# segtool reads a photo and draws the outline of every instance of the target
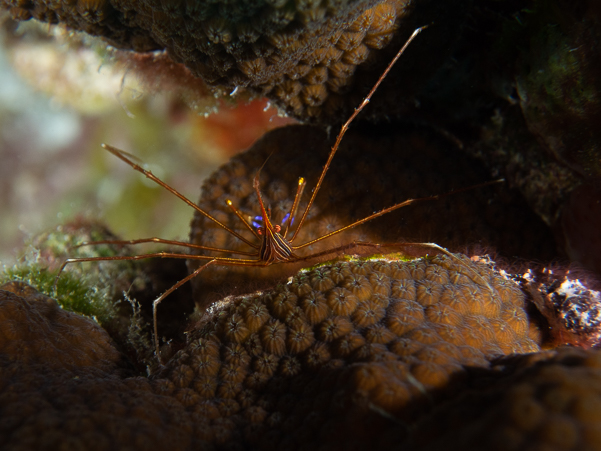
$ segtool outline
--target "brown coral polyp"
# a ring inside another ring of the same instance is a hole
[[[205,1],[167,2],[156,0],[137,2],[129,0],[90,0],[45,2],[40,0],[18,2],[2,0],[0,5],[8,8],[15,20],[27,20],[32,17],[41,21],[55,23],[103,37],[117,47],[142,51],[166,49],[175,62],[181,62],[196,76],[213,85],[220,85],[231,89],[244,86],[261,95],[273,90],[278,103],[290,113],[305,116],[318,116],[336,108],[338,92],[352,85],[352,76],[357,66],[365,61],[370,55],[390,42],[409,2],[403,0],[385,1],[375,4],[363,0],[338,2],[304,1],[256,2],[242,1],[219,4]],[[280,88],[292,82],[296,87]]]
[[[443,256],[407,262],[377,260],[371,261],[341,262],[301,273],[271,292],[233,298],[210,311],[190,336],[191,346],[178,353],[161,375],[177,382],[178,387],[187,377],[187,367],[202,369],[202,385],[191,381],[187,387],[197,391],[199,395],[219,396],[244,403],[247,422],[260,426],[265,433],[279,434],[279,425],[285,426],[303,412],[322,416],[335,406],[333,399],[348,406],[347,420],[366,414],[365,406],[371,405],[387,414],[405,416],[403,408],[416,402],[432,390],[444,390],[465,364],[487,367],[487,359],[504,353],[536,351],[538,346],[529,333],[526,316],[522,317],[524,325],[514,328],[502,319],[503,312],[524,308],[525,298],[519,289],[508,301],[498,300],[500,308],[488,309],[479,306],[480,298],[497,297],[496,288],[508,284],[505,279],[482,265],[476,265],[468,260]],[[298,407],[293,411],[277,408],[268,392],[273,389],[298,403],[307,397],[321,400],[319,411]],[[248,311],[260,311],[263,323],[258,331],[242,338],[222,325],[235,324],[239,327]],[[302,443],[330,443],[325,430],[298,424],[289,431]],[[457,312],[443,302],[442,292],[468,286],[464,291],[466,311]],[[395,297],[393,273],[405,276],[416,289],[404,292],[405,299]],[[216,363],[209,379],[205,370],[207,359],[231,359],[234,354],[240,364]],[[323,371],[331,372],[329,378],[340,381],[332,393],[319,380]],[[493,291],[472,278],[475,273],[483,274]],[[363,293],[359,298],[344,286],[359,284]],[[458,337],[450,343],[437,326],[452,328],[446,335]],[[274,416],[290,418],[270,424],[265,420]],[[427,287],[429,296],[419,295],[421,286]],[[369,280],[375,280],[379,293],[374,293]],[[431,314],[435,307],[448,315]],[[248,428],[247,440],[256,440]],[[512,333],[497,334],[499,327]],[[386,299],[380,292],[389,292],[391,297]]]
[[[103,333],[88,320],[62,311],[50,300],[12,286],[20,295],[0,290],[2,324],[11,324],[0,343],[0,416],[0,444],[7,449],[54,449],[67,444],[87,449],[177,450],[246,447],[264,450],[285,447],[390,449],[393,445],[410,449],[454,449],[503,448],[594,449],[598,447],[601,365],[600,352],[571,348],[541,353],[524,309],[527,296],[504,274],[460,256],[442,256],[405,262],[387,258],[338,262],[302,272],[273,290],[229,299],[213,307],[188,334],[188,342],[154,378],[124,377],[115,364],[119,356]],[[311,323],[301,307],[304,299],[324,299],[352,278],[368,286],[370,279],[392,288],[394,273],[412,281],[417,289],[398,299],[391,288],[387,300],[379,292],[358,300],[352,314],[336,314],[329,305],[325,319]],[[451,323],[434,311],[451,312],[446,291],[462,292],[462,302]],[[375,323],[366,326],[354,320],[355,313],[383,309],[385,316],[375,315]],[[417,296],[420,285],[438,286],[424,305]],[[78,362],[74,357],[87,350],[104,358]],[[253,311],[260,322],[251,327],[246,313]],[[480,300],[494,300],[498,308],[482,308]],[[42,343],[49,349],[60,349],[60,353],[36,352]],[[23,359],[10,349],[28,350]],[[238,335],[241,324],[250,332]],[[406,324],[395,332],[393,324]]]

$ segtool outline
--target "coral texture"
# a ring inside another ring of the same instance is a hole
[[[317,114],[322,107],[333,108],[337,103],[333,96],[326,104],[329,95],[347,89],[357,65],[363,63],[373,50],[381,49],[390,42],[408,2],[400,0],[384,2],[374,5],[366,1],[320,2],[311,1],[243,2],[227,2],[220,4],[202,1],[143,2],[99,0],[46,2],[10,2],[5,2],[14,18],[22,20],[31,17],[51,23],[60,23],[93,35],[103,36],[117,46],[138,51],[147,51],[166,47],[174,60],[185,64],[197,76],[212,84],[224,85],[230,88],[251,86],[265,92],[275,89],[273,95],[294,114]]]
[[[166,48],[173,61],[184,64],[193,74],[208,83],[231,91],[237,88],[247,88],[253,93],[268,96],[290,114],[305,118],[324,116],[340,120],[358,103],[383,69],[381,63],[389,61],[398,48],[391,52],[380,52],[392,41],[397,44],[419,26],[438,21],[438,30],[431,34],[431,43],[442,48],[444,54],[471,1],[462,1],[452,4],[430,0],[411,1],[403,0],[285,1],[254,1],[242,0],[217,3],[204,0],[174,1],[148,0],[135,2],[130,0],[30,1],[2,0],[0,4],[7,8],[15,20],[26,20],[32,17],[45,22],[56,23],[97,36],[101,36],[117,47],[141,52]],[[358,89],[358,95],[347,99],[343,94],[352,89]],[[435,62],[435,57],[418,64],[425,68]],[[355,81],[355,72],[362,64],[366,68]],[[416,8],[420,10],[415,18],[412,11]],[[412,71],[420,71],[413,62]]]
[[[252,425],[239,431],[226,428],[222,433],[232,439],[238,435],[253,446],[259,446],[266,436],[277,447],[326,445],[340,450],[354,444],[365,448],[374,441],[374,431],[393,426],[392,419],[407,421],[429,403],[429,397],[449,389],[461,378],[464,366],[487,367],[492,356],[538,351],[536,331],[530,329],[524,308],[525,297],[516,284],[491,271],[486,265],[472,263],[467,259],[456,260],[444,255],[429,260],[397,261],[377,260],[342,262],[299,273],[286,284],[266,293],[226,300],[213,306],[189,336],[190,344],[170,361],[163,375],[172,381],[175,395],[191,400],[216,397],[222,399],[204,405],[208,413],[216,410],[246,417]],[[385,446],[387,440],[403,438],[404,429],[394,428],[374,443],[376,447]]]
[[[460,154],[453,142],[433,134],[431,129],[396,126],[373,129],[355,128],[345,136],[307,219],[293,244],[302,244],[406,199],[444,194],[454,189],[492,180],[479,163]],[[553,256],[553,238],[547,228],[531,213],[519,196],[502,185],[478,188],[471,191],[406,207],[365,224],[298,251],[300,256],[329,249],[359,240],[375,243],[395,243],[406,240],[413,242],[433,242],[456,249],[464,249],[469,245],[494,246],[503,256],[522,255],[530,258],[549,259]],[[254,238],[225,203],[229,198],[248,220],[260,225],[256,218],[260,213],[258,200],[252,186],[252,180],[262,166],[260,177],[262,195],[271,212],[273,224],[280,224],[292,205],[299,177],[305,177],[307,184],[296,220],[304,209],[326,159],[333,140],[318,128],[309,126],[290,126],[269,132],[248,151],[235,157],[205,182],[199,206],[229,227],[255,243]],[[197,303],[203,305],[236,288],[242,293],[252,283],[251,290],[263,281],[289,276],[309,262],[301,261],[297,263],[274,265],[268,268],[212,267],[193,281],[198,294]],[[197,213],[192,223],[190,242],[207,246],[243,251],[252,249],[207,218]],[[438,177],[420,177],[422,173],[438,173]],[[360,254],[362,249],[350,248],[347,252]],[[194,269],[199,262],[192,260],[188,264]]]
[[[155,394],[148,379],[140,377],[123,378],[124,371],[115,364],[121,357],[104,331],[92,321],[79,315],[66,312],[58,307],[55,301],[23,285],[13,284],[0,287],[0,313],[2,317],[0,348],[0,415],[3,420],[0,425],[0,448],[5,449],[39,450],[74,449],[98,450],[125,449],[147,450],[151,449],[166,450],[203,449],[191,433],[192,419],[177,401]]]
[[[76,314],[62,310],[55,300],[38,293],[28,285],[17,282],[0,285],[0,356],[7,361],[27,366],[43,362],[51,368],[72,369],[86,367],[107,370],[115,366],[119,359],[119,353],[115,350],[107,333],[93,321]]]
[[[116,445],[133,449],[201,449],[249,446],[258,449],[291,448],[322,445],[332,449],[345,449],[349,446],[382,449],[402,442],[408,431],[398,423],[412,424],[431,408],[432,402],[453,396],[465,383],[466,367],[487,369],[495,356],[538,351],[538,332],[532,328],[524,309],[525,296],[516,284],[483,264],[448,255],[406,262],[387,259],[341,262],[301,272],[288,283],[269,292],[225,300],[211,309],[189,335],[188,344],[152,379],[125,377],[123,369],[52,364],[43,353],[36,362],[6,359],[4,342],[0,351],[0,381],[1,445],[26,449],[49,449],[68,442],[89,449],[110,449]],[[63,353],[72,356],[95,339],[84,335]],[[24,310],[34,309],[32,300],[1,292],[4,298],[21,304]],[[48,346],[63,339],[64,330],[52,329],[44,336]],[[23,327],[31,324],[32,315],[22,317]]]
[[[592,450],[599,449],[601,439],[599,432],[601,405],[601,353],[597,351],[587,352],[581,349],[569,348],[559,348],[558,350],[529,355],[499,359],[493,366],[492,379],[493,383],[489,383],[438,407],[433,415],[416,428],[407,449],[431,450],[444,449],[453,450],[476,449],[505,450]]]
[[[535,271],[531,270],[516,278],[531,295],[533,303],[546,319],[549,325],[549,338],[550,346],[558,346],[568,344],[584,348],[597,347],[601,341],[601,292],[592,288],[594,281],[585,274],[579,274],[572,271],[558,268],[545,268]]]
[[[4,449],[39,450],[78,449],[101,451],[118,449],[175,451],[212,449],[209,445],[195,436],[202,436],[197,432],[203,425],[195,420],[176,399],[157,394],[148,379],[140,377],[121,378],[117,374],[100,371],[59,371],[44,365],[23,366],[0,357],[2,372],[0,379],[0,410],[3,420],[0,426],[0,445]]]

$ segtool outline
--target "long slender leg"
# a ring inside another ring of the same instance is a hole
[[[59,270],[54,282],[53,289],[56,296],[57,292],[57,288],[59,279],[63,271],[68,264],[75,263],[102,261],[126,260],[130,261],[140,260],[150,258],[165,258],[184,259],[215,260],[227,265],[256,266],[261,260],[240,259],[224,257],[220,257],[174,253],[166,252],[156,252],[158,253],[153,253],[130,256],[98,257],[94,257],[74,258],[65,260],[59,269]]]
[[[121,150],[107,144],[102,144],[102,147],[129,165],[135,170],[141,173],[170,192],[196,210],[196,211],[209,219],[231,234],[247,244],[253,248],[258,249],[259,246],[249,241],[203,210],[197,205],[182,194],[158,178],[150,171],[143,168],[128,158],[127,153]]]
[[[251,231],[256,238],[260,240],[261,238],[254,228],[251,226],[236,207],[235,207],[230,199],[226,199],[226,204],[243,223],[247,228],[247,229]]]
[[[443,253],[447,250],[433,243],[418,243],[406,242],[384,243],[375,243],[356,240],[354,241],[325,250],[320,251],[300,257],[295,261],[307,261],[328,255],[341,254],[347,254],[347,251],[355,248],[366,247],[372,248],[378,251],[380,250],[394,248],[421,247],[429,247],[433,244],[433,249],[437,253]]]
[[[376,218],[384,215],[397,209],[419,202],[435,200],[465,191],[503,182],[505,179],[499,179],[497,180],[491,181],[451,191],[443,194],[415,199],[409,199],[389,207],[383,209],[351,224],[310,241],[297,246],[292,246],[293,250],[297,250],[333,236],[347,230],[355,227]]]
[[[155,351],[160,364],[162,364],[160,352],[157,317],[157,308],[160,303],[161,302],[174,291],[184,284],[198,275],[208,267],[211,265],[218,263],[228,266],[267,266],[269,263],[254,261],[234,260],[225,262],[221,259],[214,258],[214,259],[199,267],[193,272],[175,284],[153,301],[153,315],[154,333]]]
[[[185,247],[193,249],[198,249],[219,252],[250,256],[256,256],[257,252],[248,252],[236,251],[199,245],[187,242],[172,240],[168,240],[155,237],[150,238],[130,240],[105,240],[82,243],[72,247],[77,248],[84,246],[107,244],[116,245],[132,245],[146,243],[157,243]]]
[[[408,242],[392,243],[374,243],[359,241],[353,241],[353,242],[330,249],[301,257],[299,257],[297,261],[306,261],[326,255],[344,253],[350,249],[358,247],[371,247],[379,250],[383,248],[421,247],[430,248],[436,252],[446,255],[468,270],[477,281],[479,283],[487,287],[494,298],[495,292],[489,283],[479,274],[454,254],[439,245],[435,243],[412,243]]]
[[[159,349],[159,344],[157,320],[157,307],[162,300],[185,283],[195,277],[203,271],[210,265],[219,264],[227,266],[267,266],[272,263],[253,260],[205,256],[164,252],[145,254],[133,256],[99,257],[79,258],[66,260],[61,267],[55,280],[53,289],[56,294],[57,287],[60,276],[68,263],[101,261],[120,260],[138,260],[157,257],[164,258],[191,259],[201,259],[210,261],[196,269],[195,271],[178,282],[153,301],[153,321],[155,349],[160,363],[162,364]]]
[[[199,274],[205,269],[212,264],[216,262],[216,260],[212,260],[198,268],[193,272],[181,280],[171,287],[160,296],[153,301],[153,321],[154,337],[155,351],[160,364],[162,364],[158,331],[157,314],[157,308],[160,302],[166,298],[170,294],[185,283],[195,277]]]
[[[329,156],[307,206],[292,237],[288,242],[293,242],[297,236],[304,222],[322,184],[329,167],[339,147],[341,141],[351,123],[369,102],[374,93],[388,74],[394,65],[409,45],[420,32],[428,26],[424,26],[415,30],[399,51],[395,57],[390,63],[366,97],[360,105],[343,125],[332,148]]]
[[[284,227],[283,238],[286,238],[288,232],[298,208],[302,194],[306,185],[306,180],[301,176],[298,181],[298,185],[296,194],[290,211]]]
[[[297,246],[293,246],[293,250],[297,250],[306,247],[340,233],[347,230],[355,227],[378,217],[402,207],[410,205],[415,202],[419,200],[432,200],[438,198],[434,195],[433,197],[416,199],[409,199],[405,201],[382,210],[364,218],[349,225],[343,227],[320,237]]]

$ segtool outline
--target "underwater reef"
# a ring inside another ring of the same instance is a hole
[[[497,449],[598,449],[601,362],[599,350],[563,347],[541,352],[548,344],[545,319],[532,310],[528,291],[489,261],[472,261],[463,255],[443,255],[407,260],[394,255],[329,263],[303,271],[271,290],[225,299],[213,305],[190,328],[182,348],[149,376],[140,374],[117,349],[123,348],[90,319],[62,310],[54,300],[21,283],[13,282],[0,286],[0,313],[3,324],[0,343],[0,444],[6,449],[55,449],[58,445],[100,450],[126,447],[130,449],[266,449],[319,447],[323,449],[438,449],[441,443],[450,448],[491,446]],[[588,299],[600,306],[599,292],[587,292]]]
[[[54,292],[51,284],[64,257],[116,257],[135,254],[135,246],[77,247],[82,241],[116,239],[111,232],[96,224],[72,223],[34,242],[32,256],[2,276],[0,301],[0,447],[10,449],[182,449],[434,449],[601,450],[601,356],[598,349],[601,332],[601,162],[599,127],[601,8],[596,1],[539,0],[290,1],[110,0],[0,0],[11,21],[36,20],[101,37],[149,83],[180,85],[191,97],[236,92],[243,98],[264,96],[303,124],[273,130],[206,179],[198,205],[240,235],[254,239],[225,201],[229,199],[242,215],[261,225],[253,179],[256,175],[274,223],[281,224],[292,205],[299,176],[308,182],[301,212],[319,176],[340,124],[350,116],[415,27],[428,25],[402,57],[344,139],[296,244],[301,244],[403,200],[435,196],[303,249],[305,256],[359,240],[375,244],[268,268],[213,266],[160,304],[158,321],[163,365],[158,363],[151,344],[152,300],[206,260],[134,262],[110,261],[100,265],[69,265]],[[249,252],[249,248],[202,215],[193,216],[189,241],[198,245]],[[502,178],[504,182],[446,196],[452,191]],[[450,253],[419,245],[430,241],[449,249]]]
[[[158,85],[179,86],[194,105],[211,90],[221,96],[233,93],[241,99],[265,95],[285,113],[322,127],[339,126],[360,103],[410,33],[419,26],[429,26],[412,43],[359,118],[375,123],[419,124],[454,140],[462,152],[480,160],[492,176],[505,178],[511,187],[520,191],[532,209],[555,234],[556,259],[568,259],[601,273],[601,240],[598,233],[601,154],[599,147],[599,66],[600,11],[597,1],[570,2],[566,0],[512,1],[467,0],[441,1],[308,1],[252,2],[245,0],[222,2],[183,0],[166,2],[157,0],[135,1],[116,0],[68,1],[1,0],[0,6],[13,21],[37,20],[98,36],[122,50],[117,58],[128,63],[156,91]]]
[[[343,140],[318,196],[293,244],[301,244],[368,216],[372,213],[408,199],[415,199],[487,182],[490,176],[481,162],[460,152],[455,143],[443,135],[435,135],[428,127],[392,125],[368,126],[362,125],[351,129]],[[450,250],[466,252],[488,250],[498,257],[510,258],[517,255],[530,260],[548,261],[554,258],[553,235],[547,226],[532,212],[519,192],[509,189],[504,182],[408,206],[300,250],[298,256],[324,251],[358,240],[371,243],[424,242],[441,243]],[[272,222],[279,225],[291,209],[298,177],[303,176],[310,190],[316,184],[333,142],[321,128],[307,125],[295,125],[280,128],[267,133],[248,150],[232,158],[205,181],[198,206],[253,243],[258,242],[225,203],[229,199],[240,212],[260,225],[260,207],[251,183],[257,169],[262,166],[259,178],[263,200],[270,206]],[[198,305],[208,305],[221,297],[270,285],[275,280],[291,276],[300,269],[319,262],[312,260],[266,267],[239,267],[225,266],[209,268],[193,280]],[[190,243],[251,253],[252,248],[224,230],[197,211],[191,224]],[[217,256],[226,254],[192,249],[190,253]],[[188,260],[190,272],[205,261]],[[354,248],[349,253],[360,255],[374,251]],[[303,212],[308,201],[306,196],[300,203],[298,211]],[[321,261],[338,257],[339,252],[322,257]],[[441,174],[436,177],[422,177],[421,174]],[[302,152],[309,147],[314,152]]]

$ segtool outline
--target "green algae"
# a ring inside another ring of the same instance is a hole
[[[436,254],[431,255],[425,252],[423,256],[416,257],[405,254],[401,252],[394,252],[390,253],[380,253],[363,256],[361,256],[350,254],[345,254],[334,259],[318,263],[314,265],[302,268],[294,275],[289,278],[287,284],[293,279],[301,278],[305,274],[324,267],[340,262],[345,262],[349,263],[358,262],[375,262],[379,261],[390,262],[397,261],[406,262],[410,262],[418,260],[431,260]],[[277,284],[278,287],[283,285]],[[414,246],[419,244],[417,242]]]
[[[78,247],[82,242],[106,239],[106,230],[95,224],[88,224],[80,228],[58,227],[54,230],[32,238],[25,246],[16,263],[4,267],[0,275],[0,283],[15,281],[27,283],[40,292],[55,299],[63,309],[92,318],[102,325],[107,324],[115,314],[114,289],[112,282],[118,271],[123,271],[123,265],[91,264],[70,264],[58,277],[60,265],[68,258],[109,257],[116,256],[119,251],[115,248],[107,245]],[[85,226],[91,227],[88,231]]]

